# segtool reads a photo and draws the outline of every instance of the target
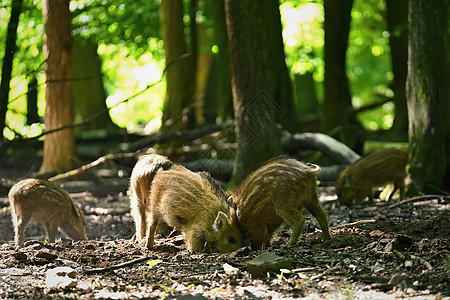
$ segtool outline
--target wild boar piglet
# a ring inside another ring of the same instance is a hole
[[[68,193],[63,189],[51,182],[45,180],[35,179],[26,179],[19,182],[11,188],[9,195],[12,217],[15,233],[15,243],[20,246],[23,244],[25,230],[28,225],[35,222],[44,224],[48,234],[48,242],[54,242],[59,227],[68,237],[74,240],[86,240],[87,238],[85,229],[86,223],[83,213],[73,201]]]
[[[258,249],[269,246],[274,233],[284,224],[292,227],[292,234],[287,245],[295,245],[302,231],[305,220],[303,213],[305,207],[317,220],[322,230],[324,240],[330,240],[331,236],[329,231],[328,218],[317,197],[316,173],[321,169],[317,165],[304,164],[294,159],[284,158],[278,158],[268,162],[245,178],[239,185],[230,191],[244,237],[249,238],[253,249]]]
[[[129,198],[130,196],[130,206],[131,214],[135,222],[136,231],[131,240],[133,242],[143,240],[146,236],[148,226],[147,221],[150,215],[150,194],[153,180],[156,174],[159,169],[166,170],[170,169],[172,166],[172,162],[167,157],[156,154],[148,154],[140,157],[133,169],[130,179]]]
[[[336,181],[335,188],[339,203],[351,207],[362,204],[365,198],[369,196],[369,201],[373,204],[373,189],[390,183],[394,183],[394,188],[387,200],[390,200],[397,189],[400,189],[400,199],[404,199],[406,168],[408,161],[408,153],[398,149],[390,148],[376,150],[361,158],[340,173]]]
[[[135,185],[132,201],[138,201],[140,207],[145,207],[146,230],[145,235],[140,232],[139,237],[146,236],[146,248],[153,248],[154,238],[159,225],[163,221],[183,233],[188,249],[192,252],[231,252],[240,248],[242,244],[242,237],[238,225],[235,211],[227,200],[226,195],[218,183],[208,173],[196,173],[189,170],[180,165],[174,164],[167,165],[167,169],[163,167],[164,163],[152,163],[156,161],[164,162],[164,158],[153,156],[147,168],[148,172],[142,172],[145,166],[136,166],[139,173],[146,173],[141,181],[142,185],[133,179],[141,176],[132,177],[130,185]],[[140,224],[139,228],[142,232],[142,220]],[[145,219],[138,215],[139,220]]]

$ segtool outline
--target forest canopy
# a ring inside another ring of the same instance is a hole
[[[103,82],[107,97],[106,104],[111,107],[149,85],[159,81],[165,66],[163,42],[160,33],[159,14],[158,9],[159,1],[70,1],[70,8],[73,17],[72,24],[72,37],[81,43],[92,42],[98,45],[97,51],[102,61]],[[377,102],[381,97],[392,97],[393,92],[390,87],[393,79],[392,67],[390,60],[389,33],[386,22],[386,6],[384,0],[357,1],[352,8],[352,20],[349,40],[347,73],[352,93],[352,104],[357,108]],[[26,94],[30,77],[36,77],[38,94],[38,113],[42,117],[44,113],[45,84],[45,75],[43,71],[43,37],[42,2],[35,0],[25,0],[17,30],[17,50],[12,71],[9,109],[6,118],[8,126],[4,131],[5,138],[11,139],[15,137],[14,131],[28,137],[38,134],[43,128],[40,123],[26,124]],[[324,37],[323,22],[324,18],[323,3],[319,1],[282,1],[280,8],[287,65],[291,78],[309,73],[313,75],[315,90],[320,104],[323,100],[324,61],[323,57]],[[115,107],[110,112],[111,118],[119,126],[134,131],[152,132],[160,126],[165,92],[165,80],[161,82],[133,100]],[[212,55],[221,50],[212,39],[213,31],[211,8],[207,1],[199,1],[195,17],[205,44],[198,48],[201,53]],[[361,113],[357,116],[367,130],[389,129],[392,125],[394,114],[394,107],[391,101],[372,110]],[[6,32],[11,8],[11,1],[3,0],[0,10],[0,32]],[[185,7],[183,19],[186,25],[190,23],[190,12]],[[6,34],[1,34],[0,53],[4,53]]]

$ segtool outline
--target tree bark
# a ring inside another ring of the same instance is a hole
[[[0,140],[3,139],[4,135],[3,131],[5,127],[6,121],[6,114],[8,105],[13,59],[16,49],[17,30],[19,19],[21,13],[23,0],[16,0],[12,2],[12,6],[10,20],[8,24],[6,41],[5,48],[5,54],[3,58],[3,62],[1,75],[0,92]]]
[[[362,152],[362,146],[361,135],[362,127],[356,119],[351,113],[352,109],[351,97],[346,72],[346,55],[351,18],[351,12],[353,0],[344,0],[340,1],[330,0],[324,0],[325,20],[325,44],[324,48],[325,54],[325,93],[323,107],[323,129],[326,133],[340,127],[340,140],[358,152]]]
[[[69,9],[69,0],[45,0],[43,3],[43,14],[45,27],[44,44],[46,82],[46,109],[44,122],[46,130],[50,130],[63,125],[70,124],[73,122],[73,108],[70,77],[71,75],[71,54],[72,48],[71,25],[71,15]],[[43,162],[40,171],[42,173],[63,172],[73,168],[73,163],[71,158],[76,156],[75,142],[73,129],[66,129],[46,135],[44,142]]]
[[[394,136],[402,139],[407,137],[408,127],[408,115],[406,101],[406,83],[407,71],[408,49],[408,0],[388,0],[386,4],[387,22],[390,35],[389,36],[389,41],[391,52],[392,69],[394,74],[394,79],[392,87],[394,93],[395,115],[394,121],[391,130]]]
[[[184,128],[192,128],[195,123],[195,109],[192,107],[195,88],[195,67],[193,64],[195,52],[188,55],[187,47],[185,41],[183,17],[183,0],[162,0],[160,6],[161,27],[166,59],[166,64],[167,68],[166,77],[167,86],[166,91],[166,97],[163,110],[162,127],[162,131],[177,130]]]
[[[440,188],[448,165],[447,159],[450,149],[449,137],[450,119],[449,63],[448,58],[449,49],[448,40],[448,0],[427,1],[417,0],[411,0],[409,7],[409,53],[407,87],[407,99],[409,120],[410,172],[411,182],[408,188],[408,194],[415,195],[420,191],[427,193],[432,186]]]
[[[227,27],[228,32],[231,62],[232,88],[235,120],[235,132],[238,146],[233,174],[230,184],[231,186],[239,182],[249,172],[253,170],[261,163],[281,153],[281,147],[276,122],[281,113],[280,107],[274,91],[270,89],[275,73],[270,62],[272,52],[269,50],[271,41],[267,32],[265,24],[267,13],[258,0],[245,1],[235,0],[226,0],[225,4]]]

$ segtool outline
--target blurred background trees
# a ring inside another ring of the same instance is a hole
[[[408,63],[408,0],[348,0],[342,1],[314,0],[268,0],[239,17],[245,23],[230,27],[232,16],[225,9],[227,1],[181,0],[135,1],[71,0],[69,6],[72,17],[73,52],[71,76],[74,122],[82,122],[97,114],[102,116],[75,130],[75,138],[80,139],[97,129],[106,136],[123,128],[129,134],[147,135],[160,130],[168,132],[222,122],[228,119],[239,120],[239,104],[250,103],[259,88],[276,107],[276,127],[294,133],[305,131],[321,131],[342,141],[360,153],[366,151],[371,141],[408,142],[408,114],[405,89]],[[46,88],[43,48],[44,25],[41,0],[23,0],[17,30],[16,51],[12,65],[10,85],[2,78],[1,87],[8,86],[7,98],[2,94],[0,105],[0,122],[3,141],[36,136],[51,128],[44,124]],[[7,66],[11,50],[6,49],[9,23],[14,24],[14,7],[19,1],[3,0],[0,12],[0,49],[2,66]],[[249,167],[274,154],[251,156]],[[442,24],[433,29],[442,36],[448,36],[448,25]],[[237,55],[245,50],[250,52],[240,62],[236,61]],[[441,9],[448,15],[448,2],[443,1]],[[129,101],[123,101],[144,89],[148,89]],[[241,83],[241,98],[237,99],[236,89]],[[275,150],[278,139],[269,134]],[[258,43],[247,50],[245,44],[252,41]],[[230,143],[240,136],[228,135]],[[262,81],[256,80],[262,74],[267,78]],[[235,31],[235,36],[229,36],[230,30]],[[253,149],[265,149],[255,144]],[[243,28],[248,20],[250,28]],[[232,96],[232,86],[234,93],[234,110]],[[241,45],[232,45],[237,40]]]

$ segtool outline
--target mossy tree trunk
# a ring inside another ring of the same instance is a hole
[[[276,71],[272,69],[271,57],[273,53],[270,49],[273,42],[269,37],[266,28],[267,17],[268,12],[264,11],[266,7],[257,0],[242,1],[238,0],[227,0],[225,4],[230,53],[233,102],[235,119],[235,130],[238,146],[232,178],[230,182],[231,186],[239,182],[249,172],[253,170],[266,160],[281,153],[281,147],[276,122],[281,113],[278,99],[273,88],[273,82]]]
[[[410,172],[411,182],[408,189],[409,195],[415,195],[419,192],[435,192],[432,186],[440,188],[447,168],[450,145],[449,141],[450,117],[449,63],[448,58],[449,49],[448,40],[448,0],[427,1],[419,0],[410,0],[409,7],[409,53],[407,87],[407,99],[409,120]]]
[[[46,130],[50,130],[65,125],[73,123],[73,106],[71,90],[71,54],[72,48],[71,25],[71,15],[69,9],[69,0],[45,0],[43,3],[43,13],[45,28],[44,45],[46,83],[46,108],[44,120]],[[42,173],[48,173],[68,171],[74,166],[71,158],[76,156],[76,149],[73,129],[64,129],[45,136],[44,144],[43,161],[40,171]]]

